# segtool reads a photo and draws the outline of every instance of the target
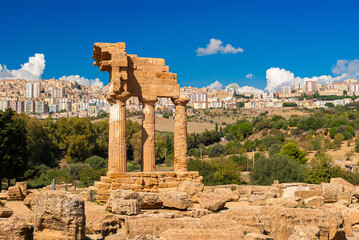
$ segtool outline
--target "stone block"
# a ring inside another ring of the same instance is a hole
[[[166,191],[160,193],[160,199],[163,203],[163,206],[170,208],[181,209],[179,210],[184,210],[190,207],[193,203],[189,195],[183,192],[173,191]]]
[[[0,218],[8,218],[12,216],[14,212],[9,208],[4,206],[0,207]]]
[[[205,192],[200,194],[198,200],[201,207],[201,208],[208,209],[208,210],[216,212],[217,211],[223,209],[226,203],[226,200],[219,195],[211,192]]]
[[[71,193],[62,191],[42,191],[35,195],[35,207],[34,230],[34,239],[47,239],[42,236],[44,235],[49,236],[53,236],[56,234],[45,234],[48,232],[53,233],[57,233],[65,239],[71,239],[76,240],[85,238],[85,216],[84,201],[79,197]]]
[[[141,208],[146,209],[155,209],[162,208],[163,204],[162,201],[161,201],[158,193],[140,192],[139,193],[141,201]]]
[[[111,201],[113,202],[109,205],[107,205],[110,212],[123,215],[136,215],[140,212],[141,208],[141,202],[137,199],[117,199],[119,200]]]
[[[96,181],[94,184],[94,186],[98,189],[110,189],[111,185],[111,183],[105,183],[100,181]]]
[[[309,198],[308,198],[303,201],[304,204],[308,207],[315,207],[317,208],[323,206],[324,202],[324,197],[318,196],[314,196]]]
[[[179,182],[168,182],[167,184],[168,188],[175,188],[179,186]]]
[[[298,197],[303,200],[311,197],[318,196],[322,196],[323,194],[321,190],[303,190],[301,191],[297,191],[295,192],[295,196]]]
[[[112,183],[112,179],[109,177],[105,176],[101,176],[100,179],[101,182],[106,183],[110,183],[111,184]]]

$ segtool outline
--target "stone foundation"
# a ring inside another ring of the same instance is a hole
[[[97,191],[96,199],[101,202],[106,202],[109,197],[112,190],[119,189],[139,191],[146,192],[157,192],[161,189],[170,188],[174,188],[178,187],[180,182],[185,181],[201,182],[203,178],[202,176],[199,176],[199,172],[194,171],[186,172],[135,172],[113,173],[107,173],[107,176],[102,176],[100,181],[96,181],[94,185]]]

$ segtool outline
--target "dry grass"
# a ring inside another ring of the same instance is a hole
[[[168,119],[162,118],[156,115],[155,122],[155,129],[159,131],[173,132],[174,130],[174,125],[175,123],[174,119]],[[215,128],[215,124],[213,124],[206,122],[202,123],[198,122],[188,122],[187,131],[188,133],[192,133],[196,132],[198,133],[203,132],[207,129],[208,130],[214,130]],[[129,118],[130,120],[135,121],[141,124],[142,124],[142,117],[136,116],[134,116]]]

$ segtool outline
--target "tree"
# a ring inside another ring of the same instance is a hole
[[[314,157],[309,164],[308,167],[305,172],[305,182],[315,184],[319,184],[323,182],[329,182],[330,180],[334,175],[336,170],[335,170],[333,162],[330,156],[323,154],[319,154]]]
[[[302,170],[299,164],[293,159],[286,155],[277,155],[272,156],[268,158],[259,158],[256,162],[254,167],[250,175],[251,181],[252,184],[267,185],[271,185],[275,179],[282,183],[298,182],[302,181],[303,177]]]
[[[343,134],[339,133],[335,135],[334,140],[333,142],[336,148],[336,149],[340,149],[342,143],[344,139],[344,138]]]
[[[256,145],[255,141],[247,139],[244,143],[243,146],[246,150],[247,148],[247,151],[252,151],[256,149]]]
[[[329,108],[333,108],[336,106],[331,102],[327,102],[326,104],[325,102],[325,106]]]
[[[24,173],[26,169],[28,161],[27,154],[27,147],[26,136],[27,134],[24,120],[19,118],[14,117],[15,113],[12,109],[8,109],[4,112],[0,112],[0,190],[3,177],[8,178],[8,182],[10,182],[10,179],[15,178],[21,177]]]
[[[93,156],[92,156],[86,159],[85,162],[86,164],[90,165],[93,169],[97,170],[106,168],[107,162],[104,158],[103,158],[95,155]]]
[[[55,142],[51,139],[49,130],[36,118],[28,118],[26,122],[27,136],[27,140],[28,158],[30,166],[45,164],[46,166],[53,167],[57,165],[57,162],[55,158],[53,153],[55,152],[56,147]]]
[[[226,152],[226,150],[224,146],[218,143],[215,144],[210,148],[209,153],[209,157],[217,157],[221,155],[224,155]]]
[[[286,155],[293,159],[297,161],[298,164],[302,164],[306,163],[307,159],[305,157],[305,152],[299,149],[296,144],[292,143],[286,143],[282,148],[282,149],[279,154],[282,155]]]

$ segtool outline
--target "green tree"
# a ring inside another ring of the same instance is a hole
[[[254,167],[250,175],[251,181],[252,184],[267,185],[271,185],[275,179],[282,183],[299,182],[303,180],[303,176],[301,166],[293,159],[286,155],[277,155],[272,156],[268,158],[259,158],[256,162]]]
[[[210,148],[209,153],[209,157],[217,157],[225,154],[226,152],[226,150],[224,146],[218,143],[215,144]]]
[[[85,162],[86,164],[90,165],[93,169],[97,170],[106,168],[107,162],[104,158],[100,157],[95,155],[96,156],[92,156],[86,159]]]
[[[4,112],[0,112],[0,184],[3,178],[7,178],[9,183],[11,178],[18,178],[22,176],[26,170],[27,165],[28,161],[27,154],[27,147],[26,136],[27,134],[24,120],[19,118],[14,117],[15,113],[12,109],[8,109]],[[0,188],[1,190],[1,183]]]
[[[252,140],[247,139],[244,143],[243,146],[247,151],[252,151],[256,149],[256,142]]]
[[[333,103],[331,102],[327,102],[326,104],[325,102],[325,106],[329,108],[334,108],[335,107]]]
[[[333,142],[336,149],[340,149],[342,143],[344,139],[344,135],[340,133],[339,133],[335,135],[334,140]]]
[[[305,152],[297,147],[297,145],[293,143],[286,143],[282,148],[282,149],[279,154],[282,155],[286,155],[298,162],[298,164],[302,164],[306,163],[307,160],[305,156]]]
[[[45,164],[46,166],[53,167],[57,165],[57,161],[54,154],[56,147],[55,142],[51,138],[50,134],[49,129],[44,126],[37,118],[28,118],[26,123],[27,135],[27,141],[28,157],[30,166]]]
[[[319,184],[323,182],[329,182],[330,180],[334,175],[336,171],[332,160],[330,156],[323,154],[319,154],[314,157],[310,162],[305,172],[305,182],[315,184]]]

